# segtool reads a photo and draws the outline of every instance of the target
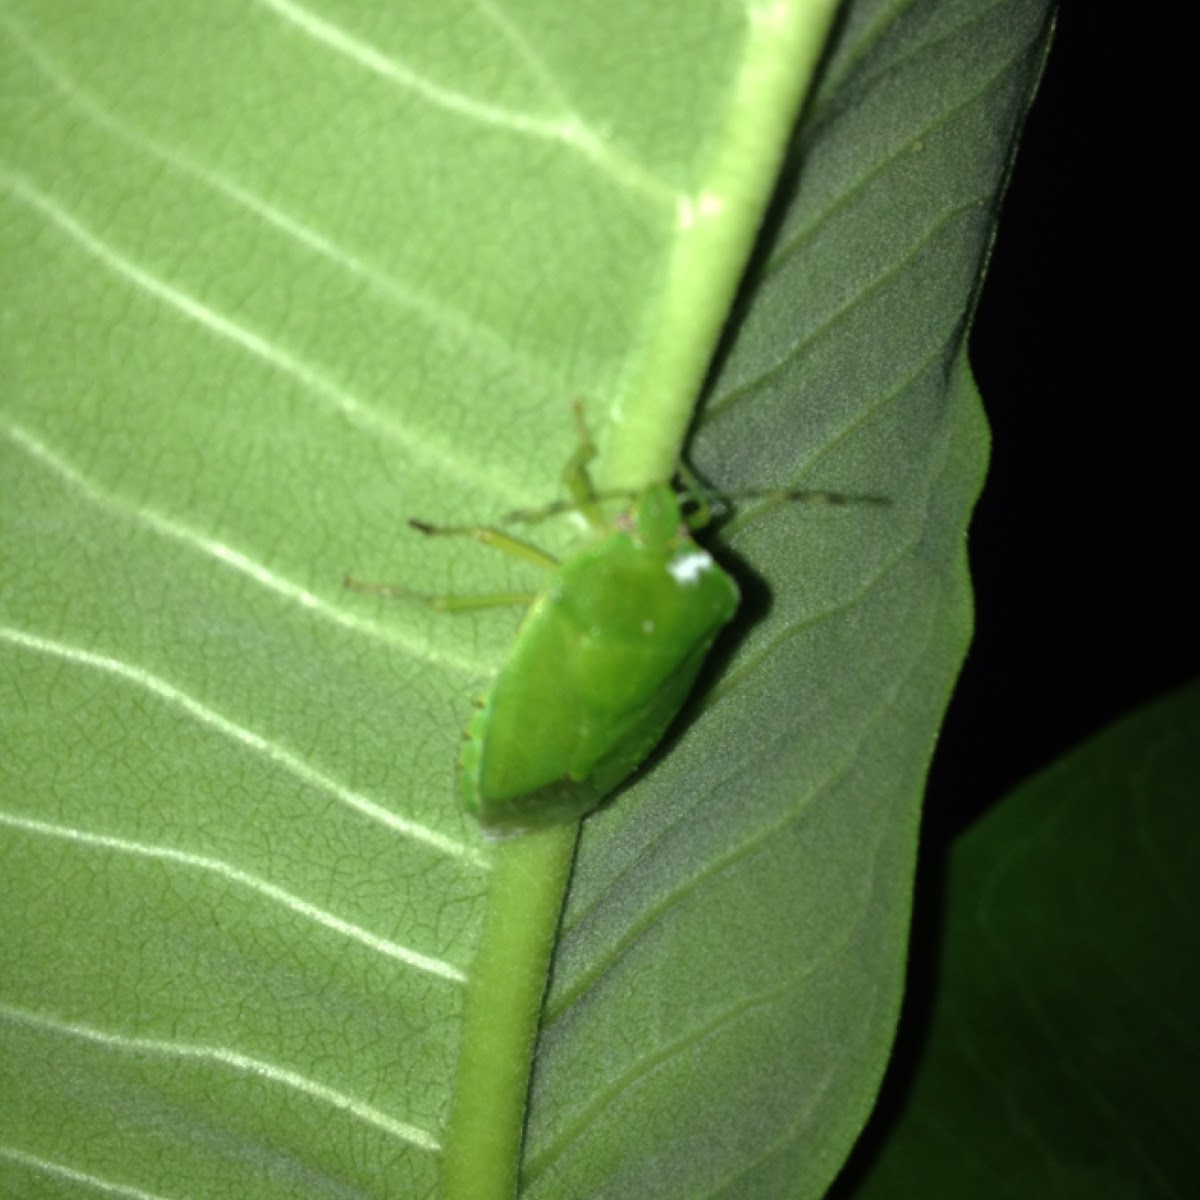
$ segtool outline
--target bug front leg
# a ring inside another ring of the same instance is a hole
[[[585,517],[594,530],[602,533],[608,530],[608,524],[600,507],[589,467],[599,452],[588,428],[583,403],[577,400],[573,406],[576,419],[579,442],[577,449],[564,468],[563,481],[575,506]]]
[[[589,468],[598,451],[587,424],[582,402],[576,401],[573,406],[578,430],[578,446],[562,471],[562,479],[570,498],[534,508],[514,510],[501,518],[506,522],[539,522],[552,516],[570,512],[581,512],[596,534],[608,533],[610,526],[601,506],[602,501],[616,499],[629,499],[633,494],[625,490],[600,492],[595,488]]]
[[[468,537],[482,544],[547,570],[554,570],[560,565],[558,559],[528,542],[490,526],[438,526],[416,519],[409,519],[408,525],[429,537],[452,536]]]
[[[399,585],[366,581],[347,575],[342,585],[350,590],[372,593],[390,599],[422,603],[439,611],[451,613],[469,612],[498,607],[527,606],[537,598],[538,592],[504,592],[469,595],[417,593]],[[437,526],[411,518],[408,525],[427,536],[460,536],[467,537],[546,570],[557,570],[559,561],[548,553],[503,531],[487,526]]]

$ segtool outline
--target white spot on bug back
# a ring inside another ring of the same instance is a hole
[[[643,633],[649,635],[653,633],[656,627],[654,621],[650,619],[642,621],[642,627]]]
[[[671,560],[668,568],[671,575],[682,585],[695,585],[703,575],[715,565],[710,555],[700,550],[694,550]]]

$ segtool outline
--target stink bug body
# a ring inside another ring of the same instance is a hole
[[[578,405],[580,445],[563,474],[572,499],[545,509],[511,514],[511,520],[538,520],[555,512],[578,511],[586,517],[592,537],[578,553],[563,562],[496,527],[441,527],[414,520],[409,524],[429,536],[466,536],[544,568],[548,576],[541,592],[471,596],[417,596],[404,589],[346,579],[346,586],[399,598],[419,599],[442,611],[463,612],[510,603],[530,606],[509,653],[467,729],[460,764],[460,797],[488,837],[502,838],[578,819],[592,811],[644,761],[677,715],[716,636],[735,613],[740,598],[735,583],[692,538],[689,526],[707,520],[707,507],[685,520],[679,496],[668,484],[655,484],[635,496],[629,509],[613,521],[606,515],[587,469],[596,452]]]
[[[546,585],[538,592],[464,596],[418,596],[402,588],[345,580],[348,587],[422,601],[444,612],[462,612],[503,605],[528,605],[528,610],[505,661],[466,730],[459,775],[460,800],[490,838],[503,838],[579,819],[595,809],[643,763],[678,714],[715,639],[737,610],[740,595],[732,579],[690,535],[710,517],[707,502],[694,490],[684,496],[697,503],[686,517],[680,495],[667,483],[653,484],[639,493],[598,493],[587,469],[596,452],[578,405],[580,445],[563,474],[571,499],[542,509],[510,513],[509,520],[537,521],[556,513],[581,512],[592,534],[586,545],[564,562],[494,526],[442,527],[414,520],[409,525],[429,536],[466,536],[545,569]],[[840,504],[855,501],[885,503],[877,498],[789,490],[768,494]],[[620,495],[633,502],[615,521],[605,516],[601,502]]]
[[[608,533],[554,569],[544,590],[535,598],[501,669],[469,727],[461,761],[461,800],[490,836],[504,836],[580,818],[594,809],[646,759],[677,715],[716,636],[735,613],[739,596],[734,582],[688,534],[676,495],[666,484],[648,488]]]

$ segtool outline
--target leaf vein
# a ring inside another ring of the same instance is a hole
[[[358,942],[373,951],[397,960],[417,970],[457,983],[465,982],[465,972],[442,960],[411,949],[375,934],[307,901],[279,886],[220,859],[169,847],[143,843],[128,839],[20,816],[0,810],[0,824],[29,834],[47,837],[163,863],[186,867],[214,875],[254,893],[334,932]]]
[[[30,1169],[92,1189],[106,1195],[120,1197],[126,1200],[170,1200],[161,1193],[153,1193],[131,1185],[117,1183],[38,1155],[31,1154],[14,1147],[0,1145],[0,1157]]]
[[[275,572],[260,562],[222,541],[210,538],[186,524],[107,492],[94,483],[80,470],[21,425],[0,425],[0,433],[82,495],[89,503],[115,512],[130,521],[181,545],[186,549],[211,558],[325,620],[398,649],[415,660],[476,678],[485,671],[478,661],[442,651],[434,652],[427,643],[355,616]]]
[[[705,881],[716,877],[764,845],[768,845],[804,811],[811,797],[830,788],[850,771],[858,748],[870,731],[880,724],[892,709],[904,683],[920,662],[933,626],[932,612],[926,627],[926,637],[916,644],[905,672],[893,679],[852,740],[846,738],[847,752],[822,780],[813,786],[809,795],[783,811],[777,820],[762,825],[748,838],[706,861],[702,869],[665,891],[652,903],[645,906],[619,936],[612,940],[603,956],[584,970],[547,1003],[544,1028],[551,1028],[605,976],[611,966],[630,950],[633,945]],[[689,812],[680,812],[675,822],[660,834],[658,840],[663,841],[670,831],[689,822]],[[580,917],[564,932],[574,932],[583,923]],[[601,906],[602,900],[598,898],[589,911],[593,912]],[[614,880],[606,890],[606,895],[613,892]],[[899,562],[904,555],[898,554],[894,561]]]
[[[614,181],[659,204],[677,204],[679,195],[636,162],[619,152],[587,124],[578,113],[568,110],[558,117],[543,117],[489,104],[439,84],[291,0],[257,0],[263,6],[319,44],[392,83],[412,92],[431,105],[484,126],[531,139],[561,144],[603,170]]]
[[[219,1046],[136,1037],[112,1033],[0,1003],[0,1018],[87,1042],[115,1052],[209,1063],[259,1077],[268,1082],[281,1085],[357,1118],[391,1136],[423,1150],[437,1152],[441,1144],[433,1133],[395,1118],[372,1105],[285,1067]]]
[[[183,290],[151,273],[95,234],[53,199],[26,179],[7,170],[0,170],[1,176],[16,197],[101,264],[149,296],[158,300],[220,339],[232,343],[282,375],[297,382],[305,392],[365,430],[397,446],[410,459],[462,479],[460,458],[403,428],[330,379],[325,374],[249,328],[221,314]]]
[[[483,350],[501,359],[517,375],[545,387],[553,383],[526,357],[515,354],[509,342],[494,329],[443,303],[431,303],[426,297],[375,268],[342,245],[228,177],[131,126],[111,112],[106,105],[79,84],[63,66],[45,53],[32,36],[4,14],[0,14],[0,23],[17,42],[37,71],[86,119],[135,150],[199,182],[202,186],[223,196],[312,253],[364,283],[403,310],[417,314],[430,329],[441,329],[476,351]],[[517,503],[520,497],[496,484],[496,488]]]
[[[52,656],[92,669],[111,674],[144,689],[168,704],[185,712],[208,727],[260,754],[307,785],[334,797],[337,801],[409,839],[429,846],[449,856],[477,866],[486,866],[488,860],[480,852],[461,842],[384,808],[311,767],[291,751],[232,721],[145,669],[108,656],[16,629],[0,626],[0,639],[27,650]]]

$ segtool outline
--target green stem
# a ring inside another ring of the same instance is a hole
[[[442,1181],[442,1200],[512,1200],[518,1181],[528,1084],[550,961],[579,826],[572,823],[497,844],[487,914],[467,987],[462,1039],[447,1130]]]
[[[687,190],[677,197],[673,242],[645,342],[630,352],[629,371],[616,396],[613,436],[606,446],[599,484],[637,490],[672,477],[696,402],[774,190],[800,106],[810,86],[840,6],[839,0],[807,0],[795,5],[753,0],[744,6],[747,19],[739,66],[724,102],[716,138]]]

